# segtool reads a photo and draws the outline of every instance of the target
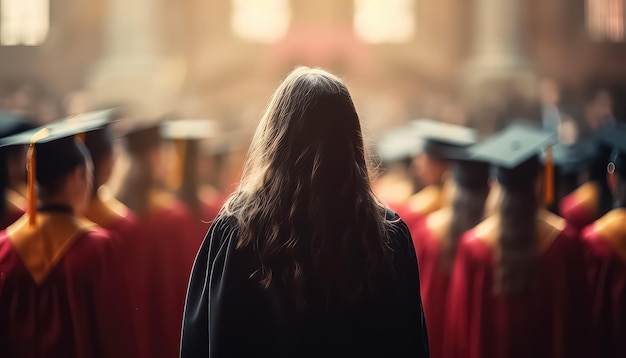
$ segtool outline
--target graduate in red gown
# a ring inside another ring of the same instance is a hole
[[[596,351],[598,357],[626,357],[626,128],[620,126],[608,135],[606,140],[616,148],[617,153],[612,163],[609,164],[609,182],[615,197],[616,207],[584,230],[582,234],[582,239],[585,251],[590,292],[592,299],[593,325],[596,336]]]
[[[0,230],[4,229],[21,217],[25,213],[26,207],[26,199],[15,191],[11,189],[12,180],[15,176],[26,177],[26,153],[24,145],[16,145],[0,148]],[[9,136],[35,128],[25,118],[9,113],[2,112],[0,115],[0,138]]]
[[[119,115],[112,111],[102,112],[102,115],[107,116],[108,123],[101,128],[85,133],[84,138],[85,144],[91,155],[94,171],[94,183],[91,198],[83,213],[86,218],[108,230],[114,232],[127,241],[126,237],[134,225],[135,221],[135,216],[130,209],[113,197],[105,186],[111,175],[114,163],[114,138],[109,124]]]
[[[120,200],[136,214],[136,222],[127,237],[131,238],[132,253],[135,258],[133,264],[136,280],[133,290],[139,297],[139,310],[140,341],[148,343],[147,351],[148,357],[174,358],[178,356],[182,318],[186,291],[193,260],[189,253],[196,249],[197,240],[189,236],[188,222],[189,214],[185,206],[176,197],[165,190],[163,185],[165,173],[160,125],[151,124],[147,126],[136,128],[126,135],[126,146],[131,162],[131,167],[121,189]]]
[[[612,148],[603,143],[598,137],[605,131],[610,131],[610,128],[602,131],[592,140],[594,148],[588,171],[589,173],[589,180],[583,184],[570,194],[561,199],[559,206],[559,213],[568,223],[580,231],[587,226],[610,210],[612,206],[611,200],[611,194],[606,181],[606,167],[608,163]]]
[[[481,358],[502,357],[512,358],[517,357],[590,357],[591,332],[589,303],[585,294],[584,265],[581,246],[576,232],[561,218],[541,207],[542,170],[538,153],[549,142],[551,134],[521,125],[514,125],[472,149],[476,157],[494,164],[501,196],[494,214],[464,235],[458,247],[450,285],[445,332],[445,357]]]
[[[31,144],[29,151],[29,213],[0,233],[0,356],[4,358],[53,357],[136,357],[135,340],[129,319],[131,311],[127,286],[121,271],[122,263],[118,255],[117,242],[105,231],[77,216],[87,202],[91,188],[92,169],[87,148],[73,135],[91,130],[95,124],[86,125],[54,125],[3,139],[2,145]],[[35,178],[38,186],[39,206],[35,190]]]
[[[424,309],[429,335],[429,342],[431,357],[442,357],[445,340],[444,324],[447,310],[446,301],[448,294],[450,276],[458,243],[462,235],[468,230],[474,227],[484,219],[485,205],[489,190],[489,165],[485,162],[463,159],[451,164],[455,182],[454,196],[451,204],[429,215],[416,227],[411,230],[416,253],[419,260],[420,282]]]
[[[178,120],[164,123],[162,130],[163,137],[172,141],[173,147],[176,153],[176,161],[177,165],[171,172],[170,186],[175,190],[178,198],[187,206],[189,214],[189,227],[191,240],[196,242],[195,246],[189,245],[192,263],[201,245],[202,241],[208,230],[211,222],[217,217],[223,203],[222,196],[207,188],[201,193],[199,184],[200,146],[201,142],[216,135],[214,125],[210,120]]]
[[[476,132],[472,129],[465,127],[437,121],[427,120],[420,120],[413,123],[421,138],[421,148],[418,155],[414,158],[420,180],[425,187],[417,193],[411,196],[404,207],[398,209],[398,213],[410,228],[415,226],[428,215],[440,209],[450,201],[452,186],[452,179],[447,174],[449,170],[449,156],[451,152],[455,154],[458,149],[475,143],[477,138]],[[414,144],[419,147],[420,143]]]

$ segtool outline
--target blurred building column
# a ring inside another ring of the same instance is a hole
[[[186,64],[182,56],[174,56],[165,53],[162,41],[163,17],[167,15],[166,8],[175,4],[163,4],[164,0],[106,0],[106,6],[103,56],[92,70],[87,82],[87,88],[96,105],[126,104],[140,116],[149,117],[163,114],[172,109],[175,97],[185,77]]]
[[[534,75],[532,66],[526,54],[524,40],[525,8],[526,2],[522,0],[474,0],[473,34],[474,34],[472,54],[464,66],[462,75],[465,99],[472,115],[482,117],[474,123],[484,131],[490,132],[496,129],[497,115],[508,110],[511,101],[518,102],[527,102],[526,104],[516,103],[516,106],[530,105],[535,96],[536,81]],[[516,115],[522,116],[523,112]]]

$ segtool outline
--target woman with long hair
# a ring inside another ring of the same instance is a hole
[[[626,356],[626,297],[626,148],[624,144],[626,137],[626,128],[620,125],[612,130],[604,132],[606,142],[615,149],[614,157],[608,166],[608,177],[615,204],[614,209],[583,230],[581,237],[585,248],[585,256],[587,263],[587,275],[589,283],[589,291],[592,297],[593,329],[596,334],[595,351],[598,357],[622,357]]]
[[[444,323],[447,310],[446,306],[450,277],[458,244],[462,235],[485,219],[485,206],[489,190],[489,163],[464,158],[455,161],[451,164],[454,180],[453,198],[451,204],[429,215],[411,229],[417,256],[420,261],[420,269],[421,289],[430,342],[431,357],[442,357],[445,342]]]
[[[395,214],[386,210],[372,193],[359,119],[347,87],[335,76],[322,70],[302,67],[293,70],[274,93],[256,131],[248,155],[241,183],[225,204],[219,216],[212,225],[198,254],[190,280],[183,326],[182,357],[223,357],[258,356],[288,357],[329,356],[403,356],[424,357],[428,356],[428,344],[420,297],[418,267],[408,228]]]
[[[133,311],[128,302],[130,296],[121,267],[122,263],[117,243],[108,232],[81,218],[80,214],[88,201],[92,183],[92,166],[89,154],[83,143],[75,135],[95,129],[100,123],[91,121],[83,124],[58,124],[5,138],[0,141],[4,145],[29,145],[28,213],[0,233],[0,356],[8,358],[41,357],[137,357],[134,335],[128,320]]]
[[[444,356],[469,358],[512,357],[589,357],[590,329],[589,305],[586,299],[582,253],[576,231],[566,225],[564,220],[541,207],[542,169],[539,153],[551,138],[551,134],[525,126],[513,125],[501,133],[473,148],[474,156],[495,165],[500,198],[493,215],[465,234],[459,243],[451,279],[446,317]]]

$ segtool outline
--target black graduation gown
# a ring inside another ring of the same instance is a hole
[[[407,226],[394,214],[397,220],[390,229],[392,251],[390,262],[381,273],[385,287],[381,287],[382,295],[356,304],[344,305],[330,303],[324,308],[295,309],[284,289],[273,283],[268,289],[262,288],[257,275],[251,276],[260,266],[255,253],[248,249],[236,249],[238,237],[235,217],[220,217],[213,223],[200,249],[191,276],[184,316],[180,357],[247,357],[428,357],[428,341],[420,294],[418,267],[413,245]]]

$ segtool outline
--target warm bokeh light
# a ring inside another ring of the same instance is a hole
[[[357,34],[365,41],[371,43],[399,43],[408,42],[413,37],[415,30],[415,0],[355,0],[354,27]]]
[[[43,44],[48,34],[50,18],[49,9],[49,0],[1,0],[0,23],[0,44],[7,46],[21,45],[32,46]]]
[[[588,30],[593,37],[600,40],[619,41],[624,41],[624,19],[625,15],[624,0],[587,0],[587,11],[586,13]]]
[[[232,16],[232,27],[235,34],[244,39],[251,41],[263,43],[272,43],[281,39],[287,32],[290,23],[291,13],[289,0],[232,0],[233,9]]]

